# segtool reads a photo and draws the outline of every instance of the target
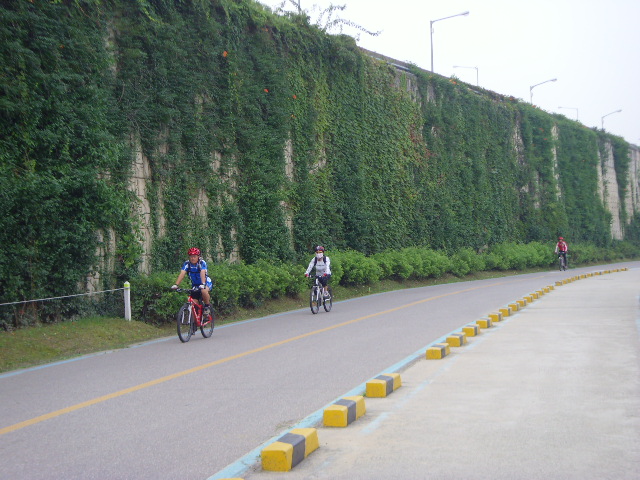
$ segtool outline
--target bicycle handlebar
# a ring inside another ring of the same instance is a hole
[[[176,289],[170,289],[171,291],[181,293],[188,293],[197,292],[201,290],[199,287],[193,287],[189,289],[178,288]]]

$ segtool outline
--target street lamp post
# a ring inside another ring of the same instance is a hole
[[[538,86],[549,82],[553,82],[557,81],[557,78],[553,78],[537,84],[530,86],[530,103],[533,104],[532,97],[532,89]]]
[[[469,11],[468,11],[461,13],[446,17],[445,17],[430,21],[430,31],[431,53],[431,71],[434,72],[433,57],[433,24],[439,21],[448,19],[453,18],[459,16],[465,16],[469,15]]]
[[[476,71],[477,86],[479,86],[479,82],[478,77],[479,79],[478,67],[474,67],[460,66],[453,66],[453,68],[464,68],[475,69]]]
[[[579,108],[571,107],[564,107],[560,106],[557,108],[562,109],[571,109],[576,111],[576,118],[577,122],[579,120],[578,109]]]
[[[607,114],[601,117],[601,120],[602,130],[604,130],[604,118],[610,115],[621,112],[622,110],[620,109],[615,111],[614,111]]]

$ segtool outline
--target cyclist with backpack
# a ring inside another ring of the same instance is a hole
[[[171,288],[175,291],[188,273],[192,284],[192,288],[199,288],[202,293],[202,297],[204,305],[204,309],[203,314],[205,317],[211,313],[210,300],[210,291],[212,288],[212,280],[207,274],[207,264],[200,256],[201,251],[197,248],[190,248],[188,251],[189,260],[185,261],[180,271],[175,283]]]
[[[323,287],[323,291],[325,299],[329,299],[328,284],[330,277],[331,279],[330,259],[325,254],[325,250],[323,246],[318,245],[315,249],[315,255],[311,261],[305,273],[305,277],[309,277],[311,270],[315,267],[315,274],[319,277],[319,281]]]
[[[568,245],[567,244],[563,237],[559,236],[561,237],[558,237],[558,243],[557,243],[555,248],[555,252],[558,256],[559,257],[563,257],[565,268],[568,265],[567,260]]]

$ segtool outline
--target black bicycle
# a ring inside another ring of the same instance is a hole
[[[332,308],[332,302],[333,296],[332,291],[330,286],[327,287],[328,295],[326,298],[324,295],[324,290],[322,285],[319,280],[319,276],[314,276],[314,282],[311,289],[310,296],[310,309],[313,314],[317,314],[319,312],[321,304],[326,312],[330,312]]]
[[[566,254],[558,254],[559,270],[562,271],[566,271],[567,269],[567,263]]]

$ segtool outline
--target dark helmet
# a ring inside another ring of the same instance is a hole
[[[326,249],[322,246],[319,245],[315,247],[315,252],[324,252],[325,250]]]
[[[200,256],[201,251],[197,248],[193,247],[188,250],[188,254],[189,256],[193,255],[197,255]]]

